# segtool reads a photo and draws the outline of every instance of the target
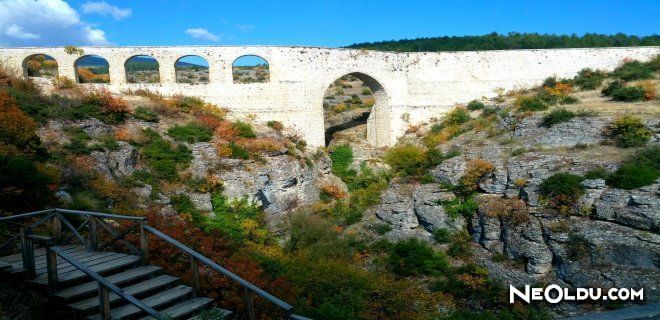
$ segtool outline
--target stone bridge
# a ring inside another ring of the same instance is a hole
[[[146,89],[166,95],[180,94],[197,97],[229,109],[235,117],[250,115],[258,121],[276,120],[297,131],[312,146],[324,146],[324,124],[323,101],[324,93],[331,83],[344,75],[351,74],[365,82],[374,93],[376,101],[367,123],[369,143],[378,146],[388,146],[394,144],[410,125],[440,117],[456,103],[464,103],[475,98],[492,97],[499,88],[505,90],[518,89],[540,84],[547,76],[572,77],[581,69],[587,67],[612,70],[625,58],[646,60],[660,53],[660,47],[553,49],[419,53],[403,53],[311,47],[247,46],[174,46],[170,47],[81,47],[85,55],[97,55],[106,59],[109,64],[110,84],[83,84],[87,86],[106,86],[113,92],[141,89]],[[77,79],[75,65],[81,55],[66,53],[63,47],[43,47],[39,48],[0,48],[0,62],[27,75],[25,61],[32,54],[47,54],[58,62],[60,76]],[[232,66],[236,59],[246,55],[257,55],[269,63],[270,79],[265,83],[233,83]],[[133,84],[126,81],[125,63],[130,57],[149,54],[159,62],[160,84]],[[196,54],[209,62],[209,83],[195,85],[176,82],[175,63],[179,58]]]

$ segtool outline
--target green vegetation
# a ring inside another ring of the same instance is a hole
[[[208,128],[194,123],[189,123],[185,125],[176,125],[168,129],[167,134],[171,137],[178,141],[184,141],[189,143],[202,142],[207,142],[211,140],[213,135],[212,131]]]
[[[653,146],[641,150],[624,161],[621,165],[615,172],[608,176],[606,181],[608,185],[617,188],[629,190],[652,184],[660,177],[660,146]]]
[[[471,243],[472,239],[466,230],[462,230],[453,234],[450,239],[450,244],[446,254],[454,258],[467,258],[471,256],[472,252]]]
[[[353,153],[352,148],[348,145],[342,145],[333,149],[330,154],[330,158],[332,162],[332,172],[339,177],[343,177],[355,174],[354,171],[349,170],[349,167],[353,161]]]
[[[573,207],[585,192],[585,187],[580,183],[585,179],[581,176],[568,173],[556,173],[543,181],[539,186],[538,190],[540,194],[549,200],[549,206],[559,209],[560,212],[566,214],[570,213]]]
[[[159,117],[158,113],[151,109],[146,107],[141,106],[136,108],[135,109],[132,114],[135,119],[141,120],[149,122],[157,122],[159,121]]]
[[[352,48],[357,48],[389,51],[410,52],[429,51],[427,52],[444,51],[500,50],[513,49],[569,48],[594,47],[616,47],[639,46],[660,46],[660,36],[654,35],[641,37],[623,34],[607,35],[588,33],[581,36],[575,35],[562,35],[512,32],[505,35],[494,33],[476,36],[459,36],[410,39],[354,44],[347,47]]]
[[[455,219],[461,216],[467,218],[471,218],[474,212],[479,208],[477,204],[472,197],[469,196],[464,199],[458,197],[453,200],[439,202],[444,208],[446,213],[450,218]]]
[[[237,121],[233,123],[233,125],[234,129],[238,132],[238,136],[240,137],[247,138],[255,138],[256,136],[251,125],[248,123],[240,121]]]
[[[649,79],[653,77],[652,73],[653,71],[652,67],[650,63],[643,63],[636,60],[626,62],[614,70],[611,74],[612,76],[620,79],[626,81],[646,79]]]
[[[443,123],[446,126],[456,125],[460,125],[466,123],[471,120],[471,118],[467,110],[463,108],[455,108],[446,114]]]
[[[584,69],[580,70],[573,80],[576,85],[583,90],[593,90],[601,86],[602,83],[607,76],[605,72],[598,70],[593,70],[589,68]]]
[[[652,131],[644,124],[640,118],[633,116],[623,116],[612,121],[605,129],[604,135],[615,142],[617,146],[625,148],[641,146],[645,145],[647,141],[649,141],[652,135]]]
[[[436,274],[448,268],[448,263],[445,257],[440,253],[433,250],[429,245],[418,239],[414,238],[400,241],[394,244],[389,253],[387,263],[389,269],[394,273],[400,276],[425,275]]]
[[[154,176],[170,181],[178,179],[178,171],[183,168],[187,167],[192,157],[190,150],[183,145],[174,146],[170,143],[162,138],[159,134],[154,131],[147,129],[144,133],[149,139],[147,143],[141,147],[140,151],[144,159],[153,171]]]
[[[584,178],[592,180],[597,179],[607,179],[609,175],[609,173],[606,169],[601,167],[597,167],[585,173]]]
[[[482,110],[485,108],[485,104],[483,102],[476,100],[471,100],[467,105],[467,109],[471,111],[478,110]]]
[[[573,119],[577,115],[573,112],[562,108],[558,108],[553,110],[549,113],[543,117],[542,124],[546,127],[552,127],[552,126],[563,122],[567,122]]]
[[[445,244],[450,242],[452,234],[450,230],[442,228],[433,231],[433,235],[435,240],[440,244]]]
[[[547,109],[549,107],[540,98],[536,97],[521,97],[516,100],[515,104],[518,106],[520,111],[542,111]]]

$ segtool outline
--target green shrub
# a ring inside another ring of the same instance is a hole
[[[284,129],[284,125],[281,122],[273,120],[271,120],[267,122],[267,126],[277,131],[280,131]]]
[[[639,151],[634,155],[625,160],[619,168],[615,172],[608,176],[606,181],[608,185],[617,188],[629,190],[652,184],[660,177],[660,146],[652,146]]]
[[[606,87],[601,90],[601,93],[606,96],[612,96],[614,92],[619,90],[624,87],[624,83],[619,80],[615,80],[617,81],[610,82]]]
[[[575,117],[575,113],[571,111],[567,110],[563,108],[559,108],[553,110],[549,113],[543,117],[542,124],[546,127],[551,127],[556,124],[562,123],[563,122],[567,122],[571,120]]]
[[[467,109],[471,111],[480,110],[485,109],[485,105],[483,102],[476,100],[471,100],[467,105]]]
[[[339,177],[343,177],[355,174],[349,170],[349,166],[353,163],[353,152],[352,148],[348,145],[342,145],[333,149],[330,154],[330,158],[332,162],[332,172]]]
[[[255,138],[256,136],[251,125],[251,124],[239,121],[237,121],[233,123],[233,127],[235,128],[238,133],[238,136],[245,138]]]
[[[135,109],[132,114],[135,119],[141,120],[149,122],[157,122],[159,121],[159,117],[158,113],[151,109],[146,107],[140,106]]]
[[[447,253],[450,256],[454,258],[467,258],[472,255],[471,236],[464,230],[455,233],[451,236],[450,243]]]
[[[539,186],[538,190],[540,194],[549,198],[551,203],[550,205],[557,208],[561,208],[570,206],[576,203],[579,198],[584,194],[585,188],[581,183],[584,178],[578,175],[567,173],[556,173],[543,181]]]
[[[450,230],[444,228],[440,228],[433,231],[433,235],[435,240],[440,244],[445,244],[450,242],[452,234]]]
[[[650,129],[645,126],[641,119],[634,116],[624,116],[614,120],[606,127],[604,132],[606,136],[614,141],[616,145],[625,148],[645,145],[647,141],[649,141],[653,133]]]
[[[175,105],[177,108],[183,111],[187,112],[200,107],[204,106],[205,103],[202,99],[194,97],[189,97],[185,96],[187,97],[176,97],[176,99],[174,99]]]
[[[27,157],[22,155],[16,156],[0,155],[0,203],[2,203],[2,207],[0,211],[7,212],[20,210],[37,209],[53,200],[53,191],[51,187],[56,181],[51,177],[39,170],[36,163]]]
[[[229,142],[228,147],[231,149],[232,153],[231,157],[237,159],[241,159],[245,160],[249,159],[250,155],[248,151],[243,148],[235,143],[236,142],[233,141]]]
[[[660,71],[660,54],[658,54],[652,59],[648,62],[647,63],[647,64],[651,70],[655,72]]]
[[[461,216],[466,218],[470,218],[479,207],[472,197],[468,197],[465,199],[456,198],[453,200],[447,201],[443,201],[439,202],[444,208],[446,213],[450,218],[455,219]]]
[[[388,268],[394,273],[400,276],[424,275],[435,274],[448,268],[448,263],[445,257],[441,254],[436,252],[428,245],[422,241],[416,238],[409,239],[400,241],[395,243],[389,252],[387,259]]]
[[[178,178],[178,171],[183,168],[187,167],[192,158],[190,150],[182,145],[174,146],[170,143],[162,138],[155,132],[148,130],[144,132],[150,137],[150,141],[145,144],[140,150],[143,158],[150,167],[154,176],[170,181],[172,181]]]
[[[206,218],[203,225],[205,230],[210,233],[216,231],[225,234],[230,238],[239,243],[243,243],[247,240],[258,242],[264,241],[265,230],[261,228],[265,217],[263,212],[259,206],[254,202],[249,200],[245,197],[238,200],[231,201],[227,199],[219,192],[214,192],[211,196],[211,202],[214,215],[212,218]],[[243,227],[246,222],[256,223],[257,230],[250,231]]]
[[[536,97],[521,97],[517,99],[516,104],[519,108],[520,111],[542,111],[547,109],[548,107],[540,98]]]
[[[456,108],[446,114],[443,123],[445,126],[454,125],[458,125],[463,124],[468,122],[471,118],[468,111],[466,109],[462,108]]]
[[[207,142],[211,140],[213,135],[212,131],[208,128],[194,123],[190,123],[185,125],[176,125],[168,129],[167,134],[171,137],[178,141],[184,141],[189,143],[202,142]]]
[[[567,96],[562,96],[559,100],[559,104],[563,105],[572,104],[576,104],[580,102],[578,98],[572,96],[566,95]]]
[[[384,157],[385,162],[390,165],[397,175],[406,176],[414,176],[423,174],[427,167],[427,153],[422,148],[411,145],[399,145],[389,149],[386,153]]]
[[[640,86],[626,86],[616,90],[612,92],[612,99],[616,101],[630,102],[641,101],[645,99],[646,92],[644,88]]]
[[[609,175],[609,173],[606,169],[601,167],[597,167],[585,173],[584,177],[587,179],[593,180],[598,179],[607,179]]]
[[[86,132],[79,128],[70,127],[64,130],[70,134],[70,139],[68,144],[64,145],[64,149],[65,149],[72,153],[77,155],[88,154],[92,151],[88,146],[88,144],[91,139]]]
[[[383,235],[387,233],[392,230],[392,226],[388,223],[378,223],[380,224],[373,225],[371,229],[379,235]]]
[[[611,75],[622,80],[626,81],[644,79],[649,79],[653,77],[652,73],[653,71],[651,65],[643,63],[636,60],[626,62],[614,70]]]
[[[583,90],[593,90],[600,86],[606,77],[608,75],[604,72],[599,70],[593,70],[589,68],[581,69],[574,78],[575,84]]]
[[[431,167],[437,166],[446,160],[454,157],[460,154],[458,150],[451,150],[446,153],[444,153],[440,150],[436,148],[431,148],[427,150],[426,155],[428,166]]]

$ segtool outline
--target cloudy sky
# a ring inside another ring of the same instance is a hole
[[[480,1],[440,0],[352,0],[223,1],[213,0],[110,0],[102,1],[90,0],[76,1],[54,0],[0,0],[0,46],[93,45],[157,45],[202,44],[234,45],[251,44],[341,46],[359,42],[448,35],[470,35],[502,32],[578,33],[593,32],[610,34],[620,32],[639,35],[647,35],[660,32],[660,0],[600,0],[560,1],[484,0]]]

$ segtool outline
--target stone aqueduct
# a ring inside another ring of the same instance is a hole
[[[571,77],[582,68],[614,69],[624,58],[646,60],[660,53],[660,47],[556,49],[423,53],[402,53],[309,47],[248,46],[243,47],[217,46],[173,46],[169,47],[81,47],[86,55],[97,55],[106,59],[109,64],[110,84],[83,84],[87,86],[107,86],[113,93],[143,88],[166,95],[180,94],[197,97],[229,109],[237,117],[251,115],[258,121],[277,120],[298,131],[310,146],[324,146],[324,129],[323,96],[330,84],[339,77],[351,74],[365,82],[375,94],[376,102],[367,123],[368,139],[374,146],[391,146],[405,131],[409,125],[440,117],[455,104],[477,98],[494,96],[497,89],[509,90],[538,85],[547,76]],[[26,76],[25,59],[34,54],[47,54],[57,60],[60,76],[76,79],[75,63],[82,56],[65,53],[64,47],[44,47],[40,48],[0,48],[0,61],[10,67],[23,71]],[[255,55],[263,58],[269,63],[270,79],[267,83],[235,84],[232,79],[232,64],[236,59],[246,55]],[[196,55],[208,60],[210,83],[196,85],[177,83],[175,79],[175,63],[180,57]],[[150,55],[159,62],[160,84],[133,84],[126,81],[125,62],[136,55]]]

